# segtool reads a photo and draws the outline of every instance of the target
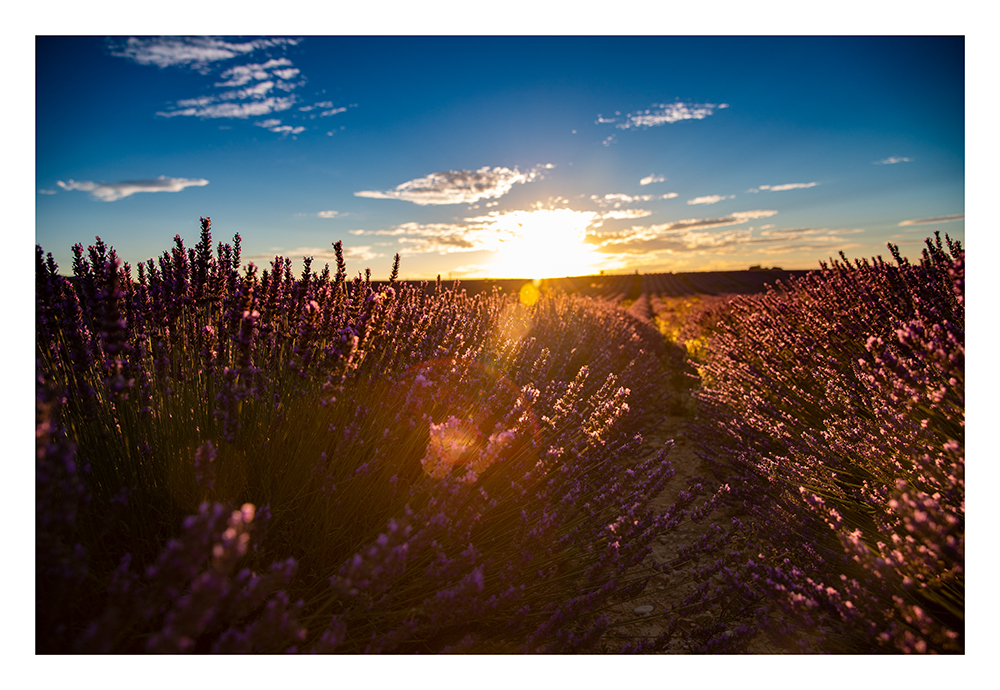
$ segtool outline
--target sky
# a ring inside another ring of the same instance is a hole
[[[745,269],[754,265],[810,270],[842,251],[852,258],[887,255],[887,241],[916,258],[925,237],[938,230],[964,242],[965,78],[964,37],[628,36],[299,36],[99,37],[38,36],[36,40],[35,241],[69,273],[72,244],[90,245],[98,235],[132,266],[169,250],[177,233],[192,247],[198,240],[200,216],[211,217],[215,241],[241,236],[243,258],[265,269],[276,255],[334,264],[332,242],[342,240],[351,273],[370,267],[376,278],[388,276],[394,253],[400,253],[402,278],[540,278],[584,274]]]

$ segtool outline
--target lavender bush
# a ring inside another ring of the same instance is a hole
[[[696,483],[666,512],[647,506],[673,476],[666,450],[634,462],[644,421],[661,392],[666,346],[654,328],[608,303],[560,294],[528,306],[497,291],[473,297],[438,284],[433,291],[396,282],[399,256],[388,284],[376,286],[367,273],[349,280],[339,244],[336,267],[292,275],[289,261],[277,256],[266,271],[241,267],[239,238],[213,248],[210,221],[203,218],[200,241],[188,250],[178,236],[171,251],[139,265],[137,278],[100,239],[90,248],[74,247],[73,278],[62,277],[51,257],[37,248],[37,649],[41,652],[301,652],[582,651],[594,648],[609,624],[608,606],[637,596],[656,572],[647,566],[651,542],[696,511],[699,519],[716,505]],[[719,560],[730,532],[720,531],[678,558]],[[680,607],[714,606],[707,594],[695,594]],[[671,634],[629,649],[666,648]]]
[[[896,263],[842,260],[758,297],[738,297],[710,312],[709,336],[700,362],[699,421],[696,432],[705,456],[748,514],[744,563],[724,572],[731,587],[746,598],[772,597],[777,609],[760,623],[781,643],[805,651],[868,652],[960,652],[964,651],[964,254],[959,242],[928,241],[919,265],[911,265],[890,245]]]

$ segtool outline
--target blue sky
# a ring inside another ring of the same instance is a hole
[[[331,242],[343,240],[350,270],[387,276],[394,252],[401,253],[403,278],[541,277],[595,273],[744,269],[753,264],[810,269],[842,250],[851,257],[888,256],[887,241],[916,258],[925,237],[939,230],[965,242],[965,45],[962,37],[461,37],[39,37],[36,41],[35,239],[68,273],[73,243],[91,244],[97,234],[133,266],[170,248],[175,233],[194,246],[200,216],[211,216],[217,241],[241,234],[244,258],[264,269],[275,254],[333,263]]]

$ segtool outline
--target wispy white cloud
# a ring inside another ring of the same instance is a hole
[[[677,193],[672,192],[661,195],[631,195],[619,193],[610,193],[603,195],[591,195],[589,199],[602,208],[612,207],[619,208],[624,204],[639,202],[647,202],[655,200],[665,200],[678,197]]]
[[[912,159],[907,157],[897,157],[893,156],[877,161],[873,161],[873,164],[885,164],[883,165],[895,164],[903,162],[912,162]]]
[[[537,166],[522,173],[517,168],[495,167],[491,169],[487,166],[474,171],[465,170],[438,172],[400,184],[395,189],[386,191],[365,191],[355,192],[355,196],[380,199],[396,199],[411,202],[420,205],[442,205],[466,203],[471,204],[481,199],[495,199],[507,194],[515,184],[523,184],[543,177],[542,170],[555,167],[551,164]]]
[[[307,112],[317,108],[333,108],[333,101],[324,101],[322,102],[318,102],[312,105],[298,107],[298,111]]]
[[[714,204],[724,200],[730,199],[735,197],[735,195],[723,196],[725,195],[712,195],[708,196],[697,197],[686,202],[689,205],[697,205],[701,204],[706,205]]]
[[[663,265],[664,260],[676,269],[678,255],[712,255],[722,262],[724,256],[740,256],[739,261],[728,268],[744,266],[753,254],[770,255],[823,251],[832,254],[861,246],[848,240],[848,236],[864,232],[861,228],[799,228],[775,229],[773,225],[767,224],[755,230],[753,226],[741,228],[729,227],[744,224],[753,219],[770,217],[778,213],[773,210],[753,210],[719,218],[691,219],[650,226],[637,226],[614,232],[591,232],[585,240],[610,261],[622,265]]]
[[[209,184],[208,180],[203,179],[169,178],[165,176],[161,176],[155,179],[136,180],[111,183],[84,181],[77,182],[71,179],[67,182],[57,181],[58,186],[66,190],[76,190],[90,192],[92,196],[103,201],[114,201],[141,192],[178,192],[190,186],[203,186]]]
[[[266,98],[268,94],[275,86],[275,82],[271,81],[264,81],[252,86],[234,91],[229,91],[218,95],[216,99],[225,101],[232,100],[236,100],[257,99]]]
[[[602,219],[614,220],[627,219],[633,219],[645,217],[652,215],[652,211],[644,209],[625,209],[621,210],[615,210],[604,213],[599,216]]]
[[[772,192],[779,191],[784,191],[803,188],[810,188],[818,185],[817,181],[808,183],[789,183],[778,185],[763,185],[759,186],[759,190],[772,191]]]
[[[109,46],[111,55],[128,59],[143,65],[155,65],[161,68],[175,66],[187,66],[194,69],[204,71],[213,63],[247,55],[261,49],[289,45],[296,45],[300,40],[283,38],[271,39],[259,39],[247,42],[235,43],[216,38],[206,37],[161,37],[143,38],[131,37],[122,41],[118,39],[112,39]]]
[[[727,216],[715,218],[694,218],[647,226],[633,226],[627,229],[610,232],[593,232],[587,235],[587,242],[595,245],[603,253],[639,254],[651,251],[689,251],[695,249],[717,248],[750,240],[752,229],[736,229],[723,232],[706,232],[711,229],[744,224],[754,219],[769,217],[778,214],[776,210],[758,209],[734,213]]]
[[[627,114],[623,119],[617,111],[615,117],[606,118],[599,114],[595,124],[614,124],[617,129],[647,128],[693,119],[700,120],[712,115],[718,109],[728,108],[729,104],[706,104],[686,103],[679,100],[669,104],[665,103],[653,104],[650,109]]]
[[[347,106],[334,107],[333,101],[323,101],[309,105],[298,107],[297,110],[303,113],[312,113],[307,117],[312,120],[318,117],[328,117],[342,113],[353,107],[357,107],[357,104],[350,104]],[[322,110],[318,113],[313,113],[314,110]]]
[[[294,100],[290,98],[279,97],[240,103],[220,103],[164,112],[158,112],[157,115],[168,118],[178,116],[194,116],[205,119],[226,118],[245,119],[269,114],[286,110],[293,106]]]
[[[582,238],[586,227],[599,220],[599,214],[591,211],[576,211],[562,208],[503,211],[492,211],[484,215],[466,218],[459,222],[447,223],[425,223],[409,222],[398,225],[390,229],[368,230],[357,229],[348,231],[355,236],[388,236],[395,237],[400,246],[399,254],[406,255],[435,253],[439,255],[480,251],[497,251],[508,243],[534,239],[540,234],[556,232],[563,233],[570,227]]]
[[[40,194],[47,195],[52,195],[57,194],[57,190],[43,189],[39,189],[36,191]]]
[[[370,246],[351,246],[343,248],[345,261],[366,261],[377,258],[386,256],[385,254],[374,251]],[[335,263],[336,256],[334,252],[332,260],[329,255],[324,254],[324,261],[330,263]]]
[[[767,241],[772,238],[752,239],[751,244],[757,253],[771,256],[784,254],[808,252],[808,253],[825,252],[831,257],[837,252],[857,249],[865,245],[855,242],[848,242],[839,237],[819,237],[807,242],[799,241],[793,241],[785,243],[771,243]]]
[[[172,106],[155,114],[161,117],[196,117],[202,119],[244,119],[263,116],[290,109],[298,101],[291,91],[306,83],[300,72],[287,57],[273,57],[265,60],[232,64],[218,74],[217,80],[212,83],[215,93],[175,101]],[[134,37],[123,40],[110,40],[110,54],[145,65],[155,65],[161,68],[174,67],[187,67],[208,75],[222,62],[236,62],[258,51],[281,50],[299,43],[299,39],[260,39],[243,42],[233,42],[211,37],[167,37],[139,38]],[[270,130],[284,135],[304,131],[293,124]]]
[[[516,238],[512,232],[499,230],[490,223],[488,218],[471,218],[462,223],[435,223],[423,224],[415,222],[408,222],[386,230],[350,230],[353,235],[383,235],[396,237],[400,245],[400,253],[406,255],[432,253],[447,254],[483,250],[496,250],[504,242]]]
[[[266,80],[241,89],[228,91],[212,96],[204,96],[193,99],[184,99],[177,101],[175,105],[182,109],[156,113],[163,117],[194,116],[202,118],[236,118],[243,119],[283,111],[291,108],[295,101],[294,97],[276,97],[267,95],[275,86],[275,81]]]
[[[290,259],[296,263],[304,257],[312,257],[312,270],[321,270],[324,264],[336,267],[336,254],[332,245],[325,247],[298,247],[293,249],[285,250],[281,247],[269,247],[270,252],[266,254],[258,254],[246,257],[246,260],[260,267],[268,267],[277,255]],[[342,246],[345,262],[363,262],[386,256],[386,254],[378,252],[368,245],[350,246]]]
[[[738,244],[749,242],[752,236],[752,230],[748,228],[727,230],[722,232],[712,232],[702,229],[687,228],[666,229],[662,226],[648,226],[640,231],[617,237],[608,237],[596,234],[587,236],[587,242],[597,245],[597,251],[606,254],[642,255],[652,252],[681,252],[697,250],[718,249]]]
[[[282,78],[291,78],[280,75],[287,70],[275,70],[275,68],[293,65],[287,58],[271,59],[264,64],[249,64],[235,66],[221,73],[220,77],[228,81],[215,83],[215,87],[236,87],[241,86],[254,80],[263,81],[275,76]],[[297,74],[299,70],[295,69],[293,73]]]
[[[862,228],[843,228],[839,229],[819,228],[795,228],[775,229],[771,226],[760,228],[762,237],[768,237],[783,240],[796,240],[805,237],[820,237],[824,239],[835,239],[843,235],[855,234],[865,232]]]
[[[664,182],[667,178],[653,174],[649,175],[650,176],[645,177],[640,180],[640,185],[645,186],[653,183]]]
[[[318,217],[323,218],[334,218],[342,215],[346,215],[334,210],[328,210],[326,211],[322,211],[317,214]]]
[[[281,125],[281,120],[277,119],[269,119],[255,123],[255,125],[265,128],[272,132],[286,134],[298,134],[305,130],[304,126]]]
[[[944,223],[965,220],[965,213],[961,214],[954,214],[942,216],[905,220],[899,223],[898,226],[906,226]]]

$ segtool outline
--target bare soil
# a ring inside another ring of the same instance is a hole
[[[697,584],[692,580],[692,571],[698,564],[692,563],[668,573],[655,576],[638,598],[614,606],[608,614],[612,624],[604,638],[609,649],[618,648],[627,638],[644,637],[655,638],[667,630],[667,621],[657,614],[694,590]],[[671,439],[675,442],[668,456],[676,474],[662,493],[651,502],[651,508],[664,511],[675,502],[679,493],[688,487],[688,480],[697,476],[711,481],[711,472],[695,452],[694,446],[686,434],[686,428],[693,420],[691,416],[663,415],[654,429],[644,436],[644,457],[656,453]],[[651,559],[658,563],[666,563],[676,557],[678,548],[690,544],[706,532],[712,521],[711,516],[700,523],[688,521],[672,533],[660,536],[652,549]],[[746,654],[779,654],[787,652],[771,643],[762,633],[747,646]],[[682,619],[681,626],[690,629],[694,624],[711,622],[712,613],[705,612],[688,619]],[[666,653],[687,653],[687,649],[678,635],[678,648]],[[636,607],[653,606],[652,613],[636,612]],[[722,512],[723,516],[737,515],[739,510],[728,509]]]

